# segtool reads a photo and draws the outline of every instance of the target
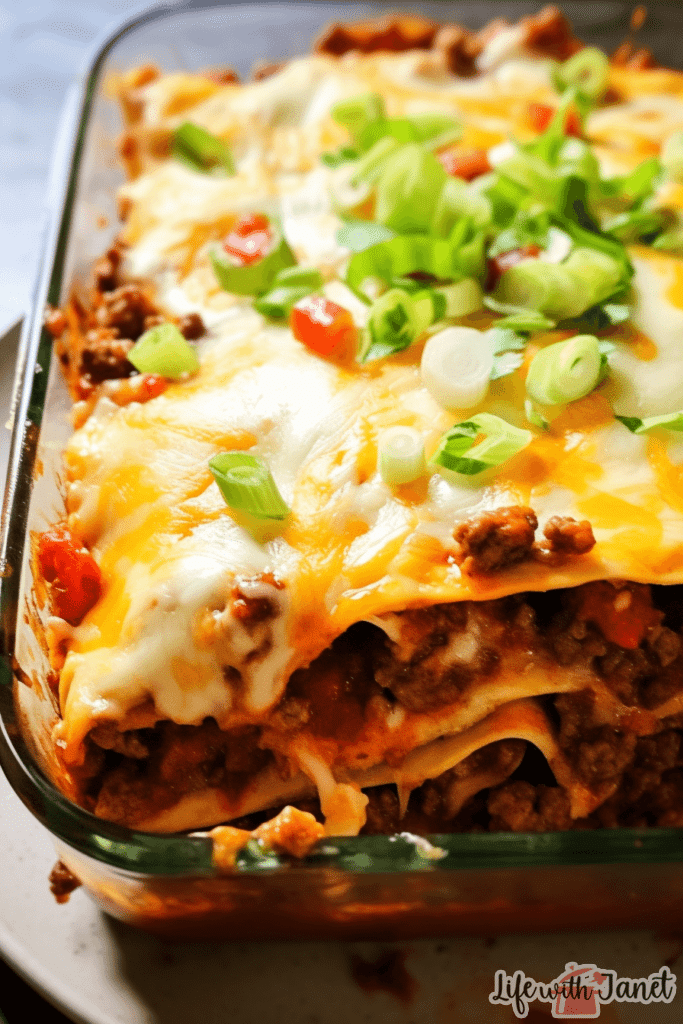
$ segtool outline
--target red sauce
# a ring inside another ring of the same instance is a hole
[[[86,613],[98,600],[102,587],[102,579],[100,570],[92,555],[75,540],[66,526],[62,524],[51,528],[40,535],[37,553],[38,563],[42,576],[49,585],[53,612],[73,625],[78,624]]]
[[[626,588],[617,590],[607,582],[599,581],[585,588],[580,613],[582,618],[593,623],[599,627],[605,638],[627,649],[637,649],[651,626],[659,624],[663,614],[652,606],[649,589],[645,587]]]

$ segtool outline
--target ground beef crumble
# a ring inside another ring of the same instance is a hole
[[[682,626],[682,588],[652,588],[616,582],[537,594],[526,593],[492,601],[445,604],[388,615],[385,630],[361,622],[346,632],[306,670],[296,671],[279,708],[270,717],[269,728],[286,733],[307,731],[319,736],[354,735],[374,701],[381,699],[418,712],[456,701],[463,688],[494,675],[502,658],[529,656],[536,664],[541,657],[594,670],[610,692],[630,709],[627,718],[610,719],[608,708],[591,688],[543,697],[550,718],[556,722],[557,743],[573,775],[602,802],[588,818],[572,822],[568,793],[556,783],[542,755],[523,740],[503,740],[480,749],[451,770],[413,790],[406,814],[401,819],[396,788],[384,785],[370,790],[364,834],[486,830],[530,831],[646,824],[683,824],[683,713],[659,722],[649,709],[681,692],[683,679]],[[103,817],[134,822],[209,784],[234,793],[274,758],[259,727],[222,732],[211,718],[198,728],[163,722],[153,728],[120,733],[113,724],[103,723],[90,733],[84,778],[85,804]],[[623,593],[634,595],[632,602],[651,622],[637,648],[624,647],[605,637],[599,626],[581,616],[598,599],[628,609]],[[243,613],[255,623],[273,612],[267,605],[235,593]],[[273,809],[239,821],[250,829],[272,817]],[[297,805],[321,818],[316,801],[297,801]],[[467,797],[469,778],[483,787]],[[274,760],[286,775],[287,765],[278,754]]]

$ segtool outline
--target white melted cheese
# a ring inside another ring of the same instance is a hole
[[[445,412],[420,383],[420,346],[403,358],[366,367],[342,368],[317,356],[293,338],[288,329],[265,323],[247,299],[225,296],[213,279],[201,239],[190,273],[182,262],[197,229],[254,209],[276,214],[299,260],[322,268],[328,297],[350,308],[359,326],[368,312],[339,279],[348,253],[335,241],[339,220],[329,200],[330,170],[315,165],[318,154],[339,144],[344,134],[329,118],[329,107],[341,97],[378,88],[393,116],[417,109],[441,109],[465,116],[471,102],[489,101],[489,113],[469,115],[479,128],[505,136],[511,96],[522,87],[534,96],[547,87],[548,63],[508,58],[515,40],[497,37],[500,53],[489,45],[483,63],[491,72],[475,80],[436,82],[421,77],[419,53],[343,60],[313,58],[292,62],[282,73],[254,86],[223,88],[194,106],[191,119],[235,141],[239,173],[230,179],[196,175],[172,160],[148,171],[124,188],[132,205],[127,270],[134,275],[153,275],[161,304],[171,312],[200,311],[210,331],[198,345],[201,371],[148,403],[121,408],[103,399],[69,444],[67,464],[74,486],[71,515],[103,566],[105,595],[75,632],[61,678],[62,740],[74,753],[94,718],[122,720],[130,710],[152,700],[157,716],[191,724],[213,715],[221,724],[262,716],[279,700],[292,669],[306,664],[353,622],[416,605],[567,585],[607,576],[683,583],[683,492],[674,471],[682,459],[674,437],[636,437],[612,418],[608,401],[622,414],[643,416],[683,409],[683,302],[676,290],[680,269],[677,260],[641,251],[635,254],[635,324],[650,339],[651,359],[625,334],[616,343],[609,382],[600,394],[579,402],[501,470],[471,478],[433,470],[422,492],[396,494],[382,482],[376,467],[377,438],[384,428],[404,424],[422,431],[430,455],[444,431],[475,410]],[[553,514],[591,520],[598,543],[591,556],[557,568],[530,563],[475,585],[450,559],[454,526],[479,510],[518,504],[532,504],[542,525]],[[264,457],[293,515],[280,529],[249,523],[227,508],[207,468],[212,454],[236,447]],[[478,411],[496,412],[523,427],[523,379],[519,371],[493,384]],[[250,631],[232,612],[231,594],[236,585],[271,600],[276,614],[264,629]],[[149,86],[147,118],[162,117],[162,86]],[[468,650],[462,644],[449,655],[467,662]],[[657,108],[673,124],[675,115],[663,101]],[[348,798],[330,788],[330,800]]]

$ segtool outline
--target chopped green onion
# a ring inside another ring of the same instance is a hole
[[[430,229],[438,198],[447,178],[444,168],[434,155],[415,142],[402,147],[386,161],[377,185],[375,215],[377,221],[401,233],[425,232]]]
[[[402,485],[413,481],[423,475],[426,470],[423,436],[415,429],[404,425],[386,429],[380,436],[378,446],[378,468],[384,482],[390,486]]]
[[[456,283],[435,288],[436,293],[443,295],[445,302],[445,309],[443,315],[447,318],[457,318],[466,316],[482,308],[483,293],[478,281],[472,278],[467,278]]]
[[[580,293],[574,276],[566,269],[566,265],[551,264],[535,259],[526,259],[505,271],[501,277],[494,295],[495,299],[503,304],[538,311],[557,320],[579,315],[588,304]]]
[[[663,144],[661,151],[661,163],[668,177],[677,182],[683,182],[683,131],[679,130],[670,135]]]
[[[342,165],[358,158],[359,154],[355,148],[347,146],[342,146],[336,151],[321,154],[321,162],[327,166],[332,168],[336,168]]]
[[[540,313],[530,310],[522,310],[508,315],[494,324],[494,330],[509,330],[513,332],[532,333],[549,330],[555,328],[555,321],[551,320]],[[500,304],[495,303],[495,307],[490,301],[485,304],[494,309]]]
[[[421,361],[421,376],[423,384],[438,403],[446,409],[467,409],[479,404],[487,393],[493,366],[493,352],[489,340],[484,333],[468,327],[448,327],[429,338],[424,348]]]
[[[374,302],[371,308],[365,346],[360,355],[360,361],[364,362],[389,356],[408,348],[416,338],[417,327],[412,299],[407,293],[398,289],[390,289]]]
[[[186,121],[177,128],[173,134],[172,155],[179,160],[194,170],[206,173],[220,167],[229,175],[234,175],[236,171],[232,155],[228,147],[218,138],[199,125]]]
[[[623,284],[623,269],[621,263],[608,254],[593,248],[576,248],[561,266],[577,280],[582,296],[584,309],[600,303],[612,296]]]
[[[485,332],[491,344],[493,353],[493,365],[490,378],[493,381],[509,375],[521,366],[524,358],[523,353],[528,340],[526,336],[508,328],[501,328],[497,325]]]
[[[416,141],[425,142],[446,140],[443,144],[451,143],[462,136],[462,124],[449,114],[437,112],[427,112],[412,115],[408,118],[416,133]]]
[[[378,140],[357,162],[353,170],[351,184],[355,186],[362,182],[372,185],[376,184],[388,159],[402,148],[398,141],[390,137],[385,137]]]
[[[264,316],[274,319],[283,319],[288,317],[294,305],[301,299],[309,295],[315,290],[305,285],[291,286],[280,286],[275,287],[262,296],[255,299],[254,308]]]
[[[360,363],[387,357],[403,350],[411,345],[434,322],[442,317],[445,310],[446,301],[443,296],[432,290],[421,290],[411,294],[399,288],[392,288],[375,301],[371,308],[367,329],[364,333],[359,358]]]
[[[463,422],[454,425],[442,438],[436,452],[430,461],[454,472],[466,475],[475,475],[503,463],[525,448],[533,439],[530,431],[515,427],[506,421],[492,414],[480,413]],[[466,455],[472,450],[476,458]],[[478,441],[481,436],[484,440]]]
[[[561,91],[574,86],[582,95],[592,100],[597,100],[603,95],[607,86],[609,71],[609,61],[605,54],[599,49],[592,47],[584,47],[556,68],[553,77],[556,88]]]
[[[309,267],[299,264],[284,269],[279,272],[274,280],[274,284],[279,286],[296,287],[308,287],[310,291],[314,291],[322,287],[324,282],[321,273],[316,267]]]
[[[602,225],[603,230],[613,235],[623,242],[628,243],[659,234],[663,229],[665,221],[665,216],[662,211],[649,211],[645,209],[639,209],[621,213],[604,221]]]
[[[543,405],[557,405],[575,401],[590,393],[600,381],[602,362],[598,339],[591,335],[578,335],[570,340],[557,342],[539,351],[532,360],[526,380],[526,389],[531,398]]]
[[[188,343],[177,327],[171,323],[164,323],[151,328],[142,334],[127,354],[127,358],[140,373],[149,373],[158,374],[171,379],[178,379],[186,373],[193,373],[199,369],[199,361],[195,350]]]
[[[365,127],[374,122],[384,120],[385,116],[384,101],[380,95],[373,93],[366,93],[337,103],[331,110],[331,116],[336,122],[347,128],[353,140],[357,142]]]
[[[630,431],[636,434],[642,434],[656,428],[664,428],[676,431],[683,431],[683,411],[651,417],[643,419],[635,417],[630,417],[620,416],[615,414],[615,418],[625,425]]]
[[[543,430],[547,430],[549,426],[549,422],[536,410],[531,400],[532,399],[526,399],[524,404],[525,414],[528,421],[534,426]]]
[[[651,157],[640,164],[628,174],[600,182],[600,189],[605,197],[626,202],[630,205],[640,203],[651,196],[655,189],[662,171],[662,164],[659,158]]]
[[[370,221],[347,221],[337,232],[336,239],[339,244],[348,248],[353,252],[361,252],[381,242],[395,237],[394,232],[383,225]]]
[[[492,210],[490,202],[485,195],[470,186],[463,180],[455,177],[450,177],[445,182],[438,197],[431,225],[431,232],[440,238],[448,238],[456,223],[467,217],[475,228],[487,227],[492,221]]]
[[[270,252],[256,263],[245,265],[236,264],[220,246],[214,246],[210,252],[210,258],[216,278],[223,289],[234,294],[245,295],[258,295],[267,291],[279,273],[286,268],[295,264],[295,258],[285,239],[281,236]]]
[[[269,468],[261,458],[241,451],[232,451],[218,454],[209,461],[209,467],[227,504],[234,509],[246,512],[260,519],[285,519],[290,513],[290,509],[281,497]]]

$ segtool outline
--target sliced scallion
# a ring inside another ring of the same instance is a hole
[[[157,374],[172,379],[178,379],[186,373],[196,372],[200,366],[196,351],[188,343],[177,327],[171,323],[164,323],[151,328],[142,334],[127,354],[127,358],[139,372]]]
[[[323,279],[319,270],[315,267],[311,267],[299,264],[285,268],[278,273],[273,283],[278,286],[295,287],[308,287],[309,291],[314,291],[322,287],[323,283]]]
[[[447,178],[446,172],[434,155],[415,142],[402,147],[385,162],[377,186],[375,220],[401,233],[425,232],[430,229],[438,198]]]
[[[673,413],[643,418],[620,416],[615,414],[615,418],[625,425],[632,433],[639,434],[643,434],[655,428],[664,428],[676,431],[683,431],[683,411],[679,411]]]
[[[491,204],[485,195],[470,186],[460,178],[450,177],[444,183],[437,201],[431,226],[432,233],[441,238],[448,238],[456,224],[464,218],[469,218],[474,227],[481,228],[488,226],[492,219]]]
[[[193,169],[204,173],[220,168],[230,175],[234,175],[236,171],[231,152],[224,142],[199,125],[186,121],[177,128],[173,134],[172,153],[174,157]]]
[[[287,517],[291,511],[280,495],[269,468],[261,458],[241,451],[217,453],[209,462],[209,468],[220,489],[227,504],[232,508],[246,512],[259,519],[274,519],[281,520]]]
[[[486,395],[493,367],[493,352],[489,341],[484,333],[468,327],[448,327],[429,338],[424,348],[421,361],[421,381],[435,400],[445,409],[467,409],[479,404]]]
[[[480,413],[463,422],[456,424],[443,436],[431,462],[454,472],[466,475],[475,475],[503,463],[525,448],[533,439],[530,431],[515,427],[506,421],[492,414]]]
[[[598,100],[603,94],[607,86],[609,71],[609,60],[601,50],[593,47],[584,47],[564,62],[556,67],[554,74],[554,84],[561,91],[574,86],[582,95],[592,100]]]
[[[386,429],[380,436],[378,446],[378,468],[383,481],[391,487],[412,482],[424,474],[426,469],[423,436],[415,429],[404,425]]]
[[[255,299],[254,308],[263,315],[272,319],[283,319],[288,317],[294,305],[301,299],[305,297],[316,289],[303,285],[297,285],[291,286],[277,285],[262,296]]]
[[[368,124],[385,119],[385,112],[384,101],[380,95],[373,93],[367,93],[341,101],[332,108],[331,115],[336,122],[347,128],[353,140],[357,141]]]
[[[565,264],[551,264],[535,259],[526,259],[504,272],[495,291],[494,298],[505,305],[539,311],[556,320],[577,316],[592,302],[586,301],[578,289],[576,279],[567,269]]]
[[[443,295],[445,302],[445,308],[443,316],[450,319],[466,316],[482,308],[483,293],[480,284],[474,278],[467,278],[454,284],[439,287],[435,289],[436,293]]]
[[[267,255],[257,262],[245,265],[236,264],[220,246],[214,246],[210,253],[211,262],[217,279],[223,289],[234,294],[247,295],[257,295],[266,292],[279,273],[286,268],[295,264],[295,258],[284,237],[280,236],[279,240]]]
[[[592,335],[578,335],[571,339],[554,343],[539,351],[532,360],[526,380],[526,390],[531,398],[543,405],[557,405],[575,401],[590,393],[600,381],[602,362],[598,339]]]
[[[376,184],[388,159],[402,147],[396,139],[389,137],[383,137],[376,142],[356,163],[352,170],[351,184],[357,186],[362,182],[372,185]]]
[[[391,229],[371,221],[347,221],[337,232],[336,238],[338,243],[354,252],[361,252],[383,241],[393,238],[395,234]]]

